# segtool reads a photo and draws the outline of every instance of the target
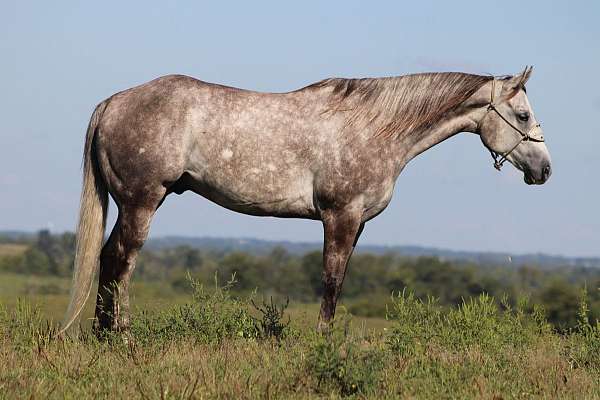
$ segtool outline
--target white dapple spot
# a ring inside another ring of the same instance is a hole
[[[230,149],[226,149],[222,151],[222,155],[221,153],[223,159],[228,160],[233,156],[233,151]]]

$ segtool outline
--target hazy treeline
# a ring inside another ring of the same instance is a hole
[[[560,329],[574,326],[582,289],[587,287],[592,319],[600,318],[600,269],[564,267],[556,268],[543,268],[532,265],[506,266],[483,265],[443,260],[432,257],[405,257],[399,254],[376,255],[368,254],[356,254],[352,258],[343,288],[342,300],[353,314],[369,316],[385,316],[391,293],[409,289],[419,298],[436,297],[443,306],[459,305],[464,300],[486,292],[498,300],[504,296],[514,303],[521,295],[529,297],[531,303],[542,305],[550,322]],[[279,246],[266,255],[255,255],[243,252],[226,252],[181,246],[157,251],[142,251],[138,259],[134,280],[162,281],[176,290],[190,290],[187,274],[210,285],[217,274],[221,282],[235,274],[237,282],[235,287],[238,292],[247,293],[257,289],[262,295],[283,298],[287,297],[296,302],[317,302],[321,294],[322,254],[317,251],[298,256],[289,253]],[[22,252],[0,254],[0,271],[28,274],[71,276],[75,239],[72,233],[54,235],[47,231],[40,231],[35,238],[21,239],[0,239],[0,243],[24,244],[28,247]]]

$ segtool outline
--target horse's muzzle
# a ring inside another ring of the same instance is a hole
[[[546,164],[546,165],[542,167],[540,171],[536,175],[536,173],[530,170],[526,170],[524,173],[524,179],[525,183],[530,184],[528,185],[535,184],[540,185],[545,183],[550,177],[552,173],[552,169],[550,164]]]

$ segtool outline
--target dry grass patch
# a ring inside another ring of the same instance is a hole
[[[24,244],[23,244],[2,243],[1,245],[0,243],[0,257],[10,257],[19,256],[21,255],[27,250],[28,246]]]

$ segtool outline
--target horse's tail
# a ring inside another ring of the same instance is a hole
[[[95,148],[95,140],[98,124],[108,103],[104,101],[97,106],[91,117],[86,135],[83,159],[83,185],[80,200],[79,220],[76,235],[76,247],[72,285],[70,301],[60,333],[64,334],[78,318],[83,309],[91,291],[93,280],[99,265],[99,258],[103,242],[108,204],[108,194],[106,184],[102,178]]]

